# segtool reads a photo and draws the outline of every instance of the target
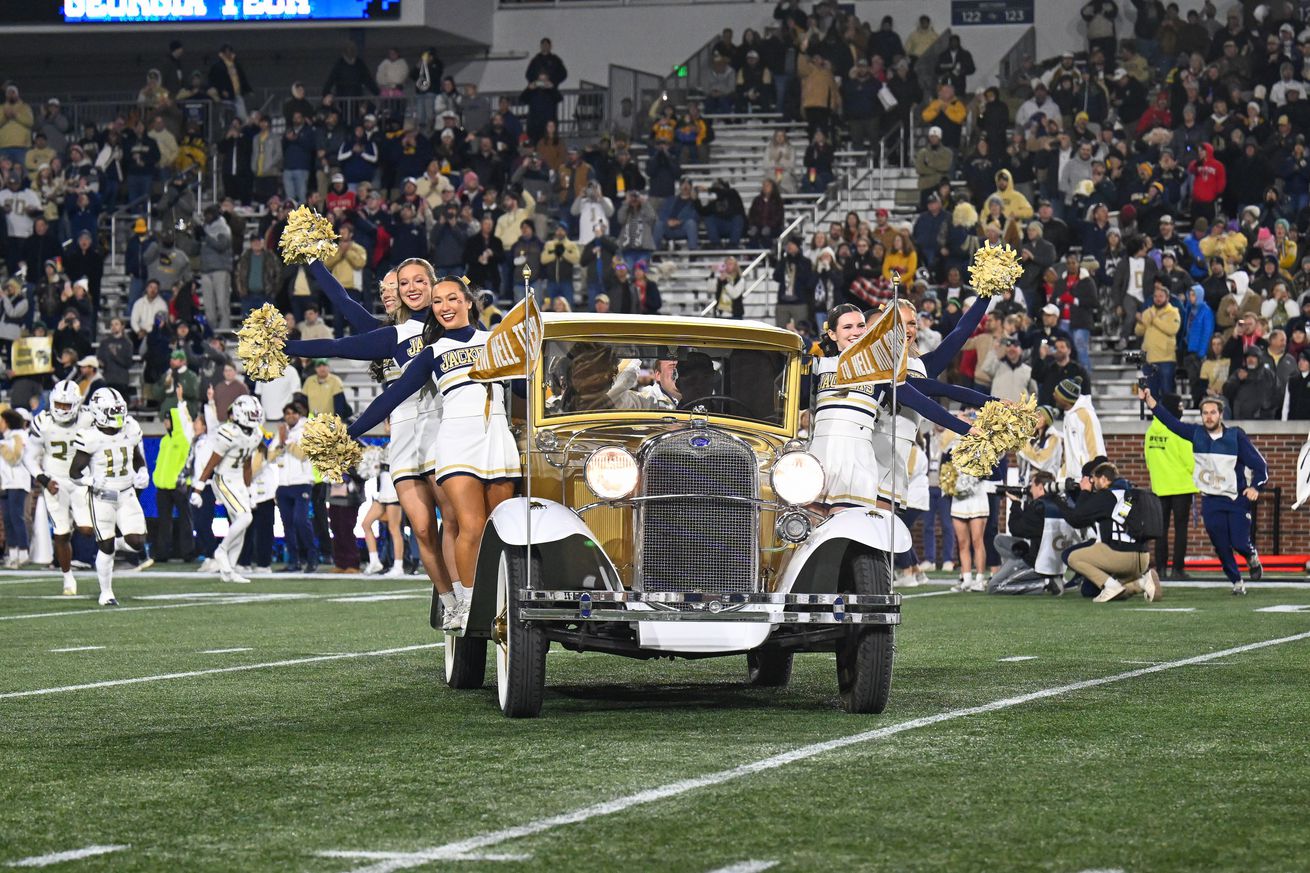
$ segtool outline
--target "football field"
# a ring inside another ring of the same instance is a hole
[[[907,591],[890,705],[880,717],[840,712],[832,654],[800,654],[787,689],[753,689],[745,683],[745,658],[636,662],[605,655],[550,650],[544,713],[537,721],[510,721],[495,706],[493,659],[483,691],[451,691],[443,685],[441,637],[427,627],[428,596],[421,580],[358,577],[264,578],[240,587],[197,576],[149,573],[116,581],[119,609],[98,609],[92,596],[62,598],[53,574],[0,574],[0,869],[272,871],[735,871],[1288,871],[1305,869],[1310,852],[1310,588],[1272,580],[1239,599],[1222,587],[1168,587],[1163,602],[1096,605],[1080,597],[950,595],[939,585]]]

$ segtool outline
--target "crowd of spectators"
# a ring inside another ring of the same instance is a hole
[[[1013,353],[1037,373],[1060,346],[1057,335],[1027,342],[1052,317],[1078,365],[1089,371],[1092,333],[1141,351],[1150,385],[1163,395],[1184,379],[1192,400],[1223,394],[1236,412],[1267,417],[1310,415],[1310,254],[1299,251],[1310,220],[1310,173],[1304,140],[1310,33],[1288,2],[1233,7],[1220,22],[1211,3],[1187,12],[1150,0],[1093,0],[1082,8],[1090,49],[1040,65],[1026,59],[1011,80],[976,90],[974,58],[955,34],[943,42],[926,15],[904,36],[887,15],[876,26],[826,0],[808,8],[783,0],[765,30],[720,33],[694,100],[628,108],[587,142],[561,137],[559,109],[569,70],[545,38],[525,68],[523,93],[490,101],[471,83],[458,85],[431,48],[408,59],[393,49],[373,66],[351,44],[331,63],[317,99],[293,82],[279,112],[264,114],[247,105],[254,89],[233,45],[197,70],[178,41],[147,78],[131,111],[76,131],[55,97],[35,111],[11,82],[0,105],[0,208],[4,208],[0,346],[25,335],[51,335],[61,368],[89,357],[120,361],[103,343],[111,331],[102,314],[106,211],[143,212],[125,247],[130,289],[120,329],[147,366],[140,398],[154,403],[152,384],[181,345],[199,362],[206,340],[264,301],[277,304],[303,333],[344,329],[304,270],[282,266],[276,247],[289,210],[302,202],[333,218],[343,242],[329,267],[345,287],[371,305],[379,275],[405,257],[427,257],[442,272],[462,271],[485,290],[484,318],[521,294],[523,265],[550,307],[656,314],[662,306],[654,255],[666,246],[781,249],[772,263],[780,323],[816,335],[826,311],[841,303],[880,304],[898,275],[931,332],[946,332],[968,297],[967,266],[979,244],[1006,241],[1019,250],[1026,270],[985,347],[957,362],[957,378],[985,384]],[[918,174],[921,208],[912,222],[898,222],[882,210],[783,241],[786,194],[824,192],[833,181],[836,149],[873,149],[899,129],[900,159]],[[746,199],[726,180],[694,186],[685,168],[708,161],[720,113],[776,112],[807,125],[804,153],[780,130],[766,150],[758,195]],[[741,317],[744,286],[736,258],[724,258],[706,282],[718,315]],[[211,172],[221,183],[222,199],[197,211],[195,181]]]

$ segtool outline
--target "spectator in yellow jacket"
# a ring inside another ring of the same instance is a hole
[[[807,136],[812,140],[816,130],[821,129],[831,137],[833,114],[841,110],[841,95],[830,63],[823,56],[809,54],[809,35],[803,42],[797,60],[797,73],[801,82],[801,107],[806,119],[808,128]]]
[[[961,143],[962,127],[967,117],[968,111],[966,104],[959,100],[952,85],[944,82],[938,89],[938,96],[923,109],[921,116],[923,123],[942,127],[942,141],[949,148],[958,153]]]
[[[1156,278],[1151,305],[1137,314],[1136,335],[1144,338],[1142,347],[1146,363],[1150,366],[1148,386],[1156,396],[1173,393],[1177,359],[1176,338],[1181,326],[1180,311],[1171,303],[1165,278],[1161,276]]]
[[[1012,176],[1008,169],[1001,169],[995,175],[996,189],[995,196],[1001,200],[1004,216],[1010,220],[1027,220],[1032,218],[1034,214],[1033,206],[1024,195],[1014,188]]]
[[[4,101],[0,105],[0,156],[7,157],[15,164],[23,166],[27,149],[31,146],[34,117],[31,107],[22,101],[17,87],[13,85],[6,86]]]
[[[353,225],[345,221],[338,229],[339,239],[337,251],[324,259],[324,264],[353,298],[360,300],[360,273],[367,263],[368,258],[366,250],[353,240]],[[337,337],[344,336],[345,319],[334,313],[334,332]]]
[[[906,286],[913,282],[913,278],[918,268],[918,256],[908,233],[901,231],[890,237],[890,247],[883,261],[882,270],[883,279],[891,280],[894,273],[899,275]]]

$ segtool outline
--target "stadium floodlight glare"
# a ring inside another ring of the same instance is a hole
[[[608,446],[597,450],[590,455],[585,463],[584,474],[586,484],[595,495],[603,500],[619,500],[631,495],[637,486],[639,475],[637,462],[631,453],[622,447]]]

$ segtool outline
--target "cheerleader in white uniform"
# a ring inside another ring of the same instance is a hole
[[[436,439],[435,455],[438,461],[434,476],[452,506],[453,516],[446,516],[447,544],[453,534],[456,568],[453,597],[440,596],[448,617],[459,630],[467,617],[480,542],[487,518],[497,505],[512,496],[521,470],[518,447],[510,430],[502,383],[473,383],[468,374],[479,359],[489,333],[473,327],[474,293],[464,281],[452,279],[439,282],[432,292],[432,317],[422,336],[428,344],[404,374],[375,399],[348,429],[353,438],[366,433],[394,408],[427,383],[434,383],[442,397],[442,416]]]
[[[375,575],[381,574],[390,577],[403,576],[403,542],[401,526],[401,510],[397,494],[389,471],[388,446],[381,446],[376,475],[370,477],[367,489],[371,495],[369,507],[360,523],[364,534],[369,560],[364,572]],[[378,539],[373,532],[373,525],[379,521],[383,522],[392,544],[393,566],[383,574],[384,568],[379,559]]]
[[[437,278],[429,262],[414,257],[403,262],[380,284],[384,308],[394,299],[394,308],[386,321],[378,320],[350,296],[324,265],[317,260],[309,265],[310,273],[332,302],[338,317],[344,317],[357,334],[337,339],[291,341],[285,346],[288,355],[387,361],[385,377],[394,384],[424,350],[423,329],[431,318],[432,290]],[[410,522],[425,570],[434,587],[430,621],[436,628],[437,602],[443,594],[453,596],[451,586],[453,555],[444,555],[436,523],[437,507],[441,505],[446,519],[445,498],[433,481],[425,447],[434,443],[440,419],[440,396],[425,379],[425,389],[409,393],[391,412],[390,471],[399,502]]]
[[[823,465],[825,476],[824,490],[818,501],[833,509],[856,506],[876,507],[884,466],[889,470],[894,461],[879,459],[875,445],[875,437],[880,408],[878,398],[881,388],[872,384],[837,387],[836,382],[837,355],[864,334],[866,326],[864,313],[855,305],[843,304],[830,311],[828,337],[830,355],[815,362],[812,372],[817,381],[812,451]],[[908,384],[898,386],[898,402],[911,410],[960,432],[967,432],[970,428]]]
[[[982,591],[986,590],[984,533],[990,510],[987,486],[984,481],[960,471],[957,475],[951,510],[962,574],[960,581],[951,588],[955,591]],[[950,448],[955,438],[950,434],[943,434],[942,445],[947,454],[945,460],[950,460]]]

